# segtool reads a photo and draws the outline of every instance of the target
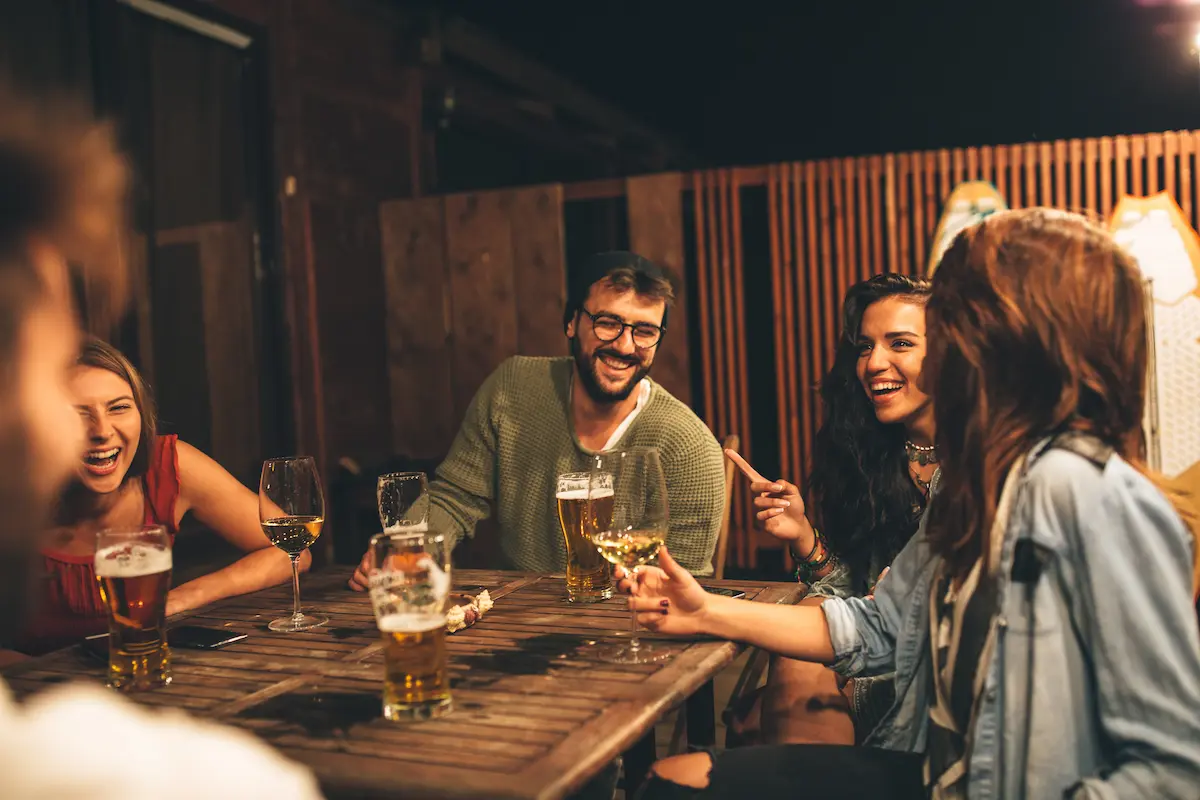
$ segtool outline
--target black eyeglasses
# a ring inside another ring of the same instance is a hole
[[[588,317],[592,323],[593,331],[598,339],[603,342],[613,342],[622,336],[626,328],[631,329],[634,345],[639,348],[644,349],[655,347],[660,341],[666,328],[648,323],[628,323],[619,317],[607,314],[593,314],[580,307],[580,312]]]

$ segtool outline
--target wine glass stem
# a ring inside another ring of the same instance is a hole
[[[299,584],[299,557],[291,557],[291,563],[292,569],[294,602],[293,607],[293,617],[298,618],[302,617]]]
[[[631,606],[631,637],[629,645],[630,651],[635,652],[640,649],[640,643],[638,637],[637,610]],[[638,569],[635,567],[630,574],[631,582],[636,586]]]

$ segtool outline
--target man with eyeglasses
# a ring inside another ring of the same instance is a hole
[[[629,251],[596,254],[571,271],[563,321],[572,356],[559,358],[510,357],[485,382],[474,397],[454,443],[431,484],[430,527],[461,539],[496,508],[503,562],[495,567],[554,573],[565,569],[566,552],[554,500],[558,474],[588,469],[590,454],[617,447],[650,446],[660,448],[668,492],[670,553],[695,575],[712,574],[712,557],[724,510],[723,454],[712,433],[689,408],[648,377],[657,348],[668,329],[669,307],[675,299],[671,283],[661,267]],[[367,582],[361,565],[350,587],[365,590]]]

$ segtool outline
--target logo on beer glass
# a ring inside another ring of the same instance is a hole
[[[385,665],[385,683],[383,695],[383,716],[392,721],[420,720],[441,716],[451,711],[451,700],[445,636],[446,606],[451,587],[449,550],[445,537],[434,533],[409,530],[379,534],[372,538],[370,548],[369,593],[382,640]]]

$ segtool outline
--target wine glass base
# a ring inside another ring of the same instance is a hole
[[[643,641],[636,649],[628,643],[617,646],[612,646],[599,649],[595,656],[600,660],[607,663],[624,664],[645,664],[654,663],[666,659],[672,655],[671,651],[655,647]]]
[[[269,623],[268,628],[275,632],[295,632],[302,631],[325,625],[328,621],[328,617],[321,615],[313,615],[301,614],[277,619]]]

